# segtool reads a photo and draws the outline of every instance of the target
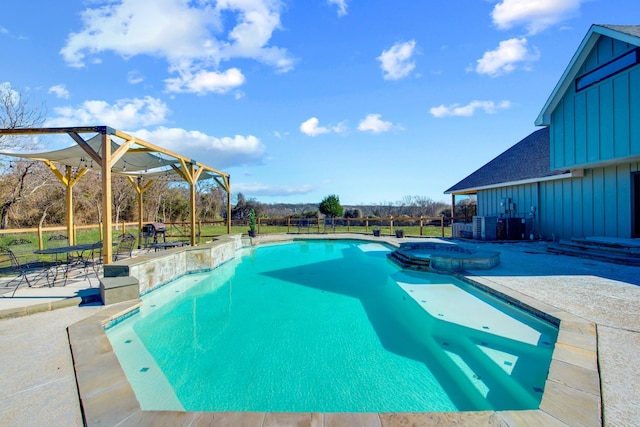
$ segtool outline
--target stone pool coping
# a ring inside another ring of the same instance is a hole
[[[402,244],[390,256],[404,268],[418,270],[430,269],[445,272],[453,272],[471,270],[485,270],[492,269],[500,263],[500,252],[483,250],[483,251],[464,249],[455,244],[439,242],[419,242],[412,241]],[[414,251],[426,251],[430,253],[428,257],[418,256],[414,255]]]
[[[573,425],[600,426],[602,422],[601,395],[597,351],[597,333],[595,324],[513,290],[496,284],[480,285],[464,276],[459,275],[466,281],[480,286],[531,312],[559,325],[559,332],[540,406],[538,410],[416,413],[289,413],[150,411],[142,410],[106,335],[104,325],[137,308],[141,301],[137,300],[114,304],[80,322],[70,325],[68,332],[83,416],[86,425],[179,425],[204,424],[217,426],[318,425],[356,425],[379,426],[422,425],[484,425],[493,426],[516,425],[535,425],[556,426]],[[149,258],[162,260],[188,249],[175,249]],[[311,237],[287,236],[260,240],[266,242],[306,239]],[[363,236],[362,240],[373,240],[397,246],[397,239],[370,238]],[[234,244],[223,241],[209,244],[212,252],[216,246]],[[315,238],[327,238],[321,234]],[[347,239],[355,239],[352,234]]]

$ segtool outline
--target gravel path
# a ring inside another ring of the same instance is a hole
[[[0,321],[0,353],[2,393],[0,395],[0,426],[82,426],[80,407],[66,327],[100,310],[102,306],[88,306],[86,307],[72,307]]]

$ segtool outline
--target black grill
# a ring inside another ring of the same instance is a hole
[[[143,225],[142,230],[142,235],[145,240],[145,248],[147,245],[147,241],[151,238],[153,238],[153,243],[158,243],[158,237],[160,236],[162,237],[162,241],[166,241],[165,237],[166,227],[164,223],[158,222],[153,222],[148,224]]]

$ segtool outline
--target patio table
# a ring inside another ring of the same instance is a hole
[[[55,257],[55,261],[47,270],[47,279],[51,287],[54,286],[58,275],[58,270],[63,263],[59,257],[64,256],[67,260],[64,271],[64,287],[68,278],[68,274],[74,264],[73,259],[69,260],[69,254],[77,253],[75,260],[83,264],[85,271],[88,267],[88,261],[85,260],[84,256],[84,252],[91,251],[91,260],[95,251],[102,249],[102,242],[95,242],[97,243],[72,245],[43,249],[34,251],[35,254],[42,255],[52,255]],[[49,280],[50,274],[53,270],[53,275],[51,280]]]

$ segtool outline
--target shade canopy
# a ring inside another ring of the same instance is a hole
[[[227,232],[230,233],[230,176],[226,173],[179,154],[147,142],[107,126],[92,126],[88,127],[32,128],[0,129],[0,135],[7,135],[68,134],[77,144],[67,148],[52,151],[35,153],[0,152],[0,154],[44,162],[67,188],[67,224],[70,241],[72,241],[73,217],[72,202],[73,198],[72,187],[89,170],[99,171],[102,176],[103,211],[104,217],[103,227],[105,264],[111,262],[112,193],[111,188],[111,176],[115,174],[126,176],[138,192],[140,205],[139,224],[142,228],[142,194],[148,186],[141,186],[135,182],[137,178],[148,178],[148,182],[163,177],[170,180],[185,180],[190,187],[191,221],[191,244],[195,245],[195,206],[196,192],[195,185],[198,180],[213,178],[227,193]],[[92,134],[91,138],[85,139],[83,134]],[[114,138],[123,142],[118,143]]]
[[[147,148],[134,143],[124,155],[114,163],[111,169],[112,173],[135,178],[140,177],[158,179],[163,178],[167,180],[178,181],[184,180],[183,176],[176,172],[175,168],[180,166],[179,160],[172,157],[164,156],[160,153],[152,152]],[[69,147],[52,151],[36,152],[24,152],[0,151],[0,155],[3,155],[45,162],[52,162],[59,165],[68,166],[79,169],[86,169],[100,172],[103,166],[94,160],[80,145],[76,144]],[[87,140],[86,144],[97,153],[102,152],[102,136],[99,134]],[[199,180],[215,178],[221,175],[207,171],[200,174]],[[116,142],[111,140],[111,151],[114,152],[121,146]]]

